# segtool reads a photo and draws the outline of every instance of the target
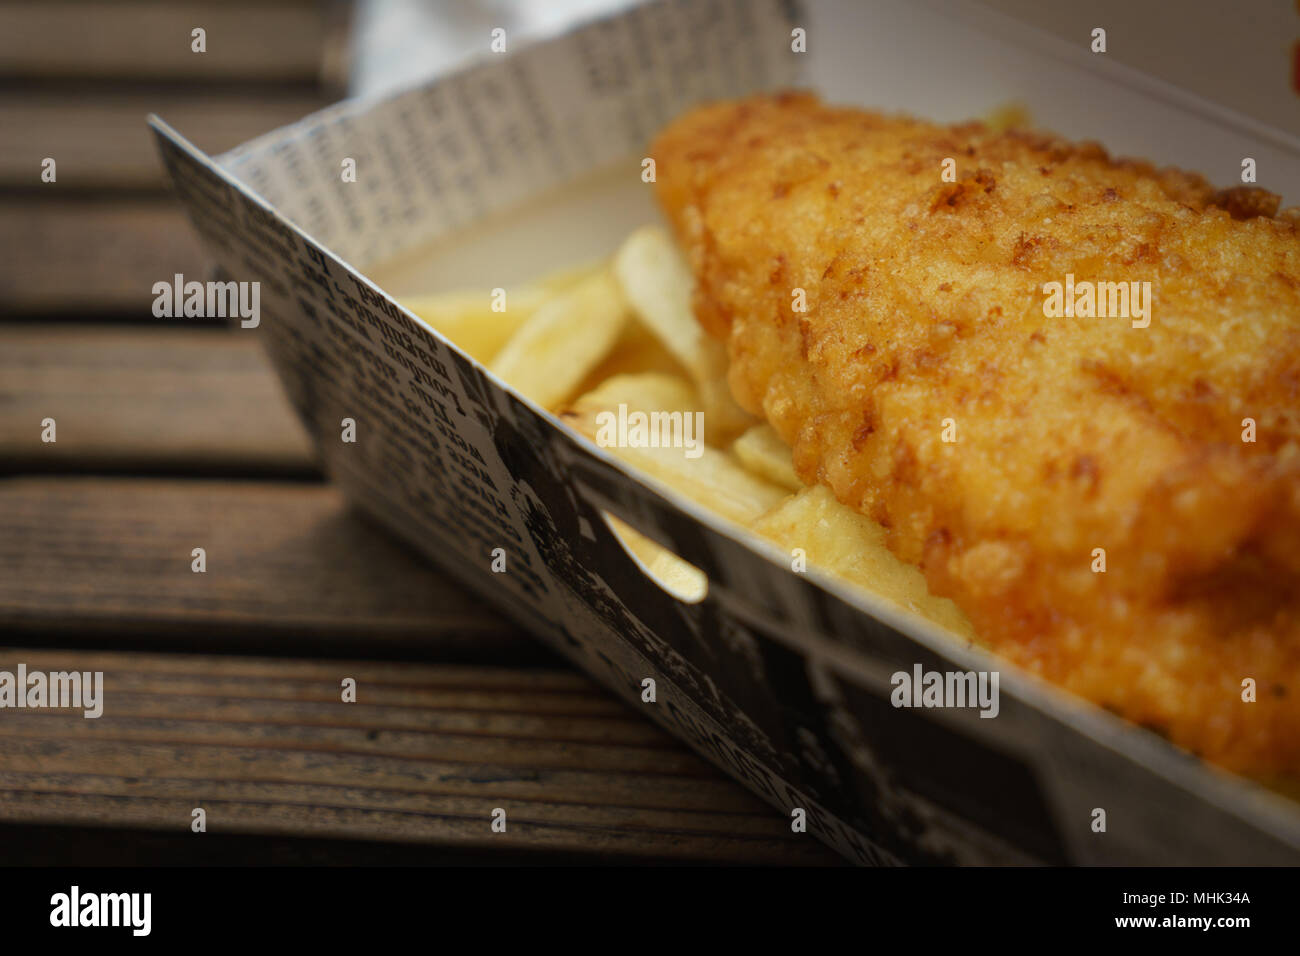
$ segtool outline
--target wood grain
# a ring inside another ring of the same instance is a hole
[[[218,647],[244,650],[275,645],[282,652],[484,660],[510,655],[532,662],[545,653],[533,641],[425,564],[419,557],[349,510],[338,491],[326,485],[176,480],[83,478],[0,478],[0,632],[40,635],[44,642],[120,646],[125,642],[188,650]],[[206,549],[206,573],[191,571],[192,548]]]
[[[182,272],[189,279],[207,280],[210,263],[181,208],[167,197],[78,200],[57,197],[57,183],[49,186],[51,198],[13,196],[0,201],[0,315],[130,313],[135,319],[150,319],[153,299],[152,285]]]
[[[214,474],[315,474],[314,451],[258,342],[256,330],[199,328],[171,325],[155,328],[66,325],[0,325],[0,472],[66,470],[193,471]],[[57,442],[42,442],[42,420],[54,418]]]
[[[255,94],[202,90],[186,93],[166,91],[125,92],[97,89],[92,93],[35,87],[18,91],[0,87],[0,164],[0,186],[39,189],[60,196],[71,190],[110,189],[164,189],[165,176],[146,117],[155,112],[201,148],[214,155],[299,119],[326,105],[325,97],[308,93],[261,91]],[[47,157],[55,159],[57,179],[53,185],[41,182],[42,162]]]
[[[426,843],[494,850],[539,850],[716,862],[810,864],[835,863],[835,858],[811,837],[791,833],[785,820],[633,711],[576,673],[422,665],[76,652],[0,648],[0,669],[103,671],[103,716],[90,720],[71,710],[6,710],[0,723],[0,820],[143,827],[187,833],[194,806],[206,809],[209,838],[224,833],[254,833]],[[342,703],[338,687],[345,676],[357,680],[357,703]],[[506,810],[507,832],[493,833],[489,823],[495,807]]]
[[[326,60],[329,31],[326,4],[311,2],[255,2],[232,0],[218,4],[179,0],[160,3],[147,0],[57,0],[10,0],[0,5],[0,77],[74,77],[203,80],[223,79],[314,82],[320,78]],[[193,52],[191,31],[198,26],[206,30],[206,52]]]

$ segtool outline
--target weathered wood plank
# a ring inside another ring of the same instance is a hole
[[[90,720],[70,710],[6,710],[0,724],[0,821],[145,827],[187,833],[194,806],[207,810],[208,834],[269,832],[284,836],[366,839],[502,850],[538,850],[723,862],[832,863],[835,859],[811,837],[791,833],[784,819],[607,693],[577,674],[438,666],[77,652],[0,648],[0,669],[14,672],[20,660],[31,670],[98,670],[104,673],[103,716]],[[342,703],[338,687],[345,676],[357,679],[358,704]],[[506,833],[491,832],[491,813],[500,806],[507,814]]]
[[[190,279],[206,280],[210,264],[195,233],[178,204],[166,196],[155,199],[46,199],[39,196],[0,199],[0,305],[0,315],[68,313],[129,313],[142,320],[152,316],[153,284],[181,273]]]
[[[62,196],[69,190],[110,189],[163,189],[166,180],[153,137],[145,122],[149,113],[156,113],[209,153],[219,153],[300,118],[327,104],[323,96],[269,90],[257,93],[169,92],[127,92],[43,90],[39,89],[0,89],[0,169],[0,186],[41,189],[51,197]],[[43,159],[55,159],[57,180],[50,185],[41,181]]]
[[[0,5],[0,77],[74,77],[203,80],[223,79],[313,82],[319,78],[326,61],[329,30],[326,5],[318,2],[253,2],[234,0],[218,4],[181,0],[162,3],[145,0],[59,0],[10,0]],[[206,52],[192,50],[192,30],[202,27],[206,32]]]
[[[254,475],[275,473],[314,474],[314,451],[258,343],[256,331],[166,326],[160,328],[0,325],[0,471],[97,470],[164,471],[187,470]],[[57,441],[42,442],[42,420],[55,419]]]
[[[325,485],[129,479],[9,478],[0,484],[0,633],[40,634],[43,640],[121,647],[124,640],[177,649],[276,647],[282,651],[437,657],[441,659],[489,659],[511,655],[536,661],[543,652],[536,644],[388,536],[351,512],[336,489]],[[191,571],[193,548],[206,550],[206,573]]]

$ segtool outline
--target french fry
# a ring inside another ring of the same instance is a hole
[[[743,433],[732,445],[732,452],[748,470],[774,484],[793,492],[804,488],[793,467],[791,451],[769,424],[763,424],[752,427]]]
[[[656,337],[640,323],[634,321],[627,323],[618,341],[608,354],[585,378],[574,393],[580,395],[593,390],[606,380],[616,375],[654,372],[681,378],[685,376],[685,372],[672,354],[666,350]]]
[[[631,316],[619,285],[607,271],[601,271],[581,281],[570,289],[547,300],[525,321],[491,362],[489,368],[516,389],[546,408],[554,409],[570,397],[589,372],[605,358],[618,340]]]
[[[482,362],[489,362],[541,304],[555,294],[544,288],[531,287],[514,291],[507,300],[507,310],[498,312],[492,310],[490,292],[459,292],[403,299],[402,304],[473,357]]]
[[[545,302],[595,274],[599,267],[585,266],[542,277],[528,284],[506,289],[505,310],[494,312],[492,292],[485,290],[461,291],[402,298],[402,304],[473,357],[483,363],[489,363],[524,323]]]
[[[932,595],[919,568],[901,561],[888,550],[882,525],[838,502],[826,486],[815,485],[806,487],[751,524],[751,529],[788,550],[803,549],[809,566],[825,570],[917,614],[969,640],[974,640],[974,628],[952,601]]]
[[[694,318],[691,305],[693,279],[674,242],[661,228],[651,226],[638,229],[623,244],[614,258],[613,270],[637,318],[652,331],[688,372],[700,393],[712,444],[722,445],[756,421],[734,401],[726,381],[727,360],[724,345],[707,337]]]
[[[680,599],[689,603],[695,603],[703,599],[707,591],[707,576],[693,565],[680,558],[654,540],[647,537],[616,517],[606,513],[605,517],[626,548],[636,557],[647,574],[656,580],[659,585]]]
[[[534,287],[550,293],[554,293],[569,290],[584,280],[609,269],[609,264],[606,259],[601,261],[548,273],[532,280],[528,287]]]
[[[651,477],[732,521],[745,525],[776,505],[785,495],[783,489],[751,474],[723,451],[700,444],[693,451],[698,457],[687,457],[688,434],[680,435],[679,446],[648,447],[603,443],[601,412],[617,414],[620,404],[628,411],[689,413],[698,409],[699,400],[695,389],[686,381],[663,374],[617,375],[578,399],[561,417],[573,427]]]
[[[611,409],[622,403],[644,409],[694,411],[699,409],[699,396],[693,385],[682,376],[659,373],[632,373],[612,376],[574,401],[571,409],[581,413]]]

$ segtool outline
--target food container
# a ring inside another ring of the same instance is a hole
[[[1257,159],[1261,183],[1300,183],[1300,149],[1287,137],[1134,71],[975,7],[889,2],[799,5],[775,0],[693,0],[636,7],[502,55],[489,50],[461,71],[379,101],[345,101],[213,160],[156,117],[151,121],[176,190],[227,279],[261,282],[260,335],[330,474],[355,504],[788,816],[852,860],[865,863],[1300,863],[1300,813],[1283,797],[1203,765],[1165,742],[826,575],[794,572],[787,554],[671,492],[650,487],[618,461],[519,395],[403,308],[393,296],[459,286],[497,288],[611,253],[629,230],[658,216],[641,164],[650,137],[693,103],[809,81],[831,99],[957,120],[1018,99],[1045,125],[1232,182],[1245,155]],[[1001,698],[993,720],[974,709],[894,707],[893,674],[923,672],[998,672]],[[705,599],[685,604],[648,577],[611,530],[604,515],[614,514],[705,572]],[[808,53],[792,50],[792,31],[802,29]],[[343,441],[343,419],[355,422],[355,441]]]

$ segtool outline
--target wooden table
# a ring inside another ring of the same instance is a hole
[[[0,373],[0,669],[103,671],[104,715],[96,720],[68,710],[0,710],[0,863],[443,863],[670,862],[828,864],[838,859],[751,795],[352,512],[318,471],[314,456],[261,352],[257,332],[150,316],[151,285],[177,272],[205,276],[208,264],[179,208],[166,195],[142,117],[153,109],[215,151],[295,118],[338,95],[328,82],[330,8],[293,2],[248,5],[221,26],[256,40],[280,20],[294,22],[292,48],[203,62],[158,56],[155,32],[126,29],[122,17],[148,12],[187,23],[218,8],[139,1],[112,5],[0,3]],[[61,16],[74,18],[103,41],[70,52]],[[57,159],[57,182],[40,182],[39,157]],[[497,806],[507,810],[507,832],[493,833],[489,816]],[[206,811],[206,833],[191,832],[192,810]],[[356,703],[342,702],[343,679],[357,681]],[[40,440],[46,418],[56,420],[56,442]],[[192,550],[206,552],[206,572],[192,571]]]

